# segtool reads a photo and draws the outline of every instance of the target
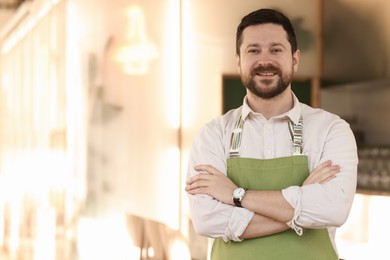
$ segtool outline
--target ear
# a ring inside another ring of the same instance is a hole
[[[296,50],[294,54],[293,52],[293,65],[294,71],[295,73],[298,69],[300,57],[300,51],[298,50]]]
[[[239,54],[234,55],[236,56],[236,63],[238,72],[241,73],[241,71],[240,58]]]

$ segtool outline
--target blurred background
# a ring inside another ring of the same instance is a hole
[[[201,126],[224,111],[229,98],[224,94],[238,74],[235,58],[235,31],[241,17],[253,10],[265,7],[277,8],[287,14],[292,20],[296,29],[301,55],[300,69],[295,78],[297,92],[311,105],[339,114],[350,123],[358,142],[360,158],[357,193],[348,222],[336,233],[340,257],[346,259],[389,259],[390,207],[390,47],[390,1],[383,0],[139,0],[0,0],[0,259],[69,260],[112,259],[207,259],[210,241],[193,233],[184,186],[188,155],[192,141]]]

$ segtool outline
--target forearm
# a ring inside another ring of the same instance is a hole
[[[282,192],[286,195],[286,199],[290,199],[291,203],[295,208],[295,215],[293,218],[296,225],[307,228],[314,228],[337,227],[342,225],[346,221],[353,201],[353,191],[347,191],[347,188],[342,188],[332,183],[327,183],[325,184],[316,184],[299,187],[290,187]]]
[[[244,232],[240,237],[242,239],[247,239],[261,237],[265,236],[282,232],[289,229],[289,228],[285,223],[277,221],[273,219],[257,214],[255,214]]]
[[[293,218],[294,214],[294,208],[287,201],[283,196],[281,191],[270,191],[252,190],[248,190],[242,202],[243,207],[258,214],[276,221],[285,223],[289,221]]]
[[[330,125],[321,153],[314,154],[310,157],[309,166],[312,175],[312,170],[316,169],[318,164],[323,163],[330,159],[333,165],[337,165],[341,168],[334,178],[325,182],[316,182],[309,185],[304,185],[301,187],[294,186],[286,188],[282,191],[285,198],[292,206],[295,210],[294,222],[298,226],[306,228],[315,228],[336,227],[341,225],[347,220],[354,196],[356,187],[357,167],[358,161],[356,144],[352,132],[347,124],[341,120],[337,120]]]
[[[232,240],[235,241],[240,241],[239,237],[246,229],[254,215],[254,213],[246,209],[232,206],[223,203],[213,199],[206,195],[197,195],[193,196],[189,196],[191,219],[196,233],[200,235],[215,238],[222,238],[226,241]]]

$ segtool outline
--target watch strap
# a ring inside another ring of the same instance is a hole
[[[238,207],[242,207],[241,200],[243,198],[233,198],[233,200],[234,204]]]
[[[247,188],[237,188],[239,189],[243,189],[245,191],[243,195],[239,197],[237,197],[233,196],[233,203],[238,207],[242,207],[242,206],[241,202],[243,198],[244,198],[246,194]]]

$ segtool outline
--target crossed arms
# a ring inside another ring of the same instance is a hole
[[[253,217],[239,239],[244,239],[264,236],[284,231],[290,228],[286,223],[292,220],[294,215],[294,209],[284,197],[281,191],[272,191],[248,190],[242,202],[242,206],[254,213]],[[186,190],[190,195],[206,194],[222,203],[229,205],[234,206],[232,196],[233,190],[238,187],[225,175],[212,166],[208,165],[200,165],[194,167],[198,173],[187,180],[186,186]],[[321,184],[332,180],[340,170],[340,165],[332,165],[332,161],[328,160],[314,169],[304,182],[303,186],[317,183]]]

